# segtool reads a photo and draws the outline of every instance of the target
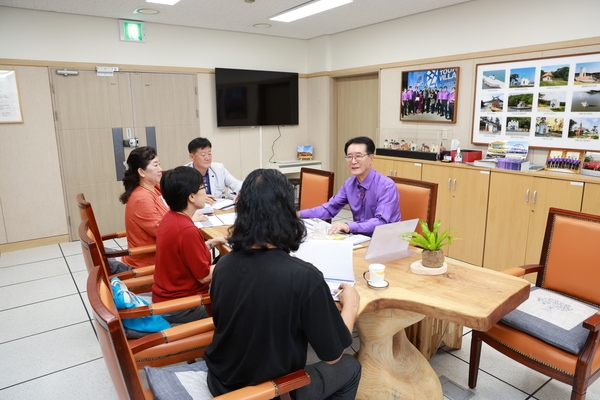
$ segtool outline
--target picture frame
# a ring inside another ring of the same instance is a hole
[[[518,140],[528,141],[531,148],[566,149],[600,151],[600,53],[562,57],[550,57],[500,63],[480,64],[476,65],[473,122],[471,143],[484,145],[495,141]]]
[[[0,123],[23,123],[23,115],[21,110],[21,106],[18,86],[17,81],[17,74],[15,70],[0,70]]]
[[[450,67],[448,68],[408,71],[402,72],[400,111],[400,121],[405,122],[421,122],[455,124],[456,120],[458,100],[459,67]]]
[[[562,149],[549,149],[544,169],[557,172],[576,173],[580,173],[581,170],[584,163],[585,151]]]

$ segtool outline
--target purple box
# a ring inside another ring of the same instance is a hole
[[[499,160],[498,158],[497,168],[502,169],[510,170],[521,171],[521,164],[525,162],[525,160],[520,160],[508,158],[500,158]]]

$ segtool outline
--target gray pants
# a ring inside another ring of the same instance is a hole
[[[296,399],[300,400],[349,399],[355,399],[361,375],[361,365],[356,358],[348,354],[344,354],[340,360],[334,364],[328,364],[322,361],[314,364],[308,365],[304,368],[312,380],[310,384],[296,390]]]

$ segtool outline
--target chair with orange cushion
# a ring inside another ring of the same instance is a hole
[[[399,194],[400,208],[402,220],[417,219],[425,221],[431,229],[435,220],[438,184],[419,180],[389,176],[395,183]],[[409,327],[405,331],[410,342],[428,359],[434,355],[442,342],[452,348],[460,348],[462,341],[462,326],[437,319],[433,317],[426,316],[423,320]],[[417,225],[417,232],[422,233],[419,225]]]
[[[334,172],[308,168],[301,168],[300,177],[299,199],[298,208],[301,210],[315,207],[325,203],[333,196]]]
[[[472,331],[469,373],[469,387],[475,388],[477,381],[482,342],[514,360],[545,375],[572,386],[571,400],[584,400],[588,386],[600,377],[600,354],[597,350],[600,338],[600,289],[600,267],[598,259],[598,239],[600,235],[600,216],[565,210],[550,208],[539,264],[512,268],[504,272],[517,276],[533,273],[537,274],[535,284],[530,293],[530,298],[486,332]]]
[[[153,392],[145,386],[139,371],[146,367],[165,367],[203,357],[205,348],[211,343],[214,332],[212,317],[184,324],[134,340],[127,340],[121,320],[125,317],[116,309],[110,287],[105,283],[103,270],[97,265],[90,272],[87,284],[87,292],[94,318],[94,323],[105,362],[119,399],[148,400],[154,399]],[[289,392],[310,383],[310,377],[301,370],[280,378],[254,386],[246,387],[216,398],[219,399],[269,399],[279,396],[289,396]],[[194,386],[202,382],[192,379]],[[188,364],[179,364],[185,368]],[[175,386],[179,389],[180,385],[178,382]],[[170,387],[167,392],[171,392]]]

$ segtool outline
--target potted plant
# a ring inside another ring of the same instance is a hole
[[[425,221],[421,220],[419,222],[423,234],[416,232],[408,232],[401,235],[402,238],[412,245],[422,248],[422,266],[429,268],[439,268],[443,266],[445,259],[442,248],[450,244],[454,241],[460,239],[455,237],[456,231],[452,228],[439,232],[439,228],[441,224],[439,220],[435,222],[431,231]]]

